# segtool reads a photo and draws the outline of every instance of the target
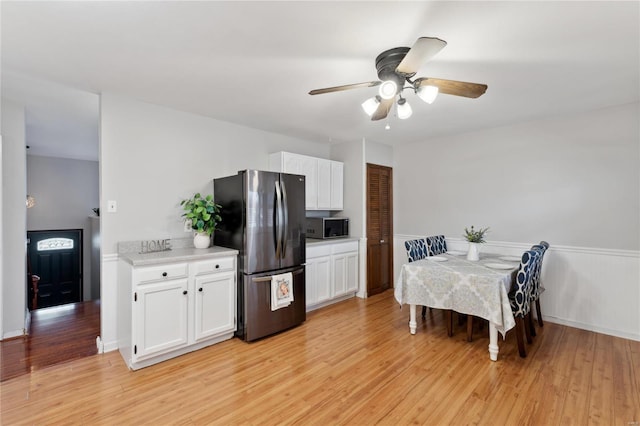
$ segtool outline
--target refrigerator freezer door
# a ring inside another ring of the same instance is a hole
[[[281,262],[280,267],[285,268],[300,265],[306,262],[306,246],[305,241],[306,229],[305,206],[305,177],[300,175],[286,174],[280,174],[280,185],[282,194],[283,216],[283,236]]]
[[[306,317],[305,274],[304,266],[286,269],[272,273],[278,274],[292,271],[294,300],[289,306],[271,311],[271,274],[242,275],[242,290],[244,294],[243,301],[244,305],[242,308],[243,314],[238,323],[237,335],[244,340],[252,341],[298,325],[305,321]]]

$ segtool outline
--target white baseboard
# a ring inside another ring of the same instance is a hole
[[[24,329],[22,330],[15,330],[6,332],[3,336],[3,340],[17,337],[24,336]]]
[[[640,341],[640,334],[628,333],[622,332],[619,330],[598,327],[587,324],[559,318],[545,315],[543,315],[543,320],[547,322],[567,326],[580,329],[594,332],[627,339],[631,340]]]

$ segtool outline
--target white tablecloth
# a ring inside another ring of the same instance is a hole
[[[460,313],[473,315],[490,321],[504,337],[506,332],[515,326],[515,322],[508,298],[508,292],[519,263],[501,261],[495,256],[482,256],[478,262],[467,261],[464,256],[438,255],[447,259],[444,263],[426,259],[404,264],[394,290],[396,300],[401,304],[413,304],[442,309],[450,309]],[[502,263],[514,265],[511,270],[500,270],[487,267],[485,263]]]

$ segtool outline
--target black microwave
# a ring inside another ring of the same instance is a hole
[[[346,237],[349,235],[349,219],[345,218],[331,217],[310,217],[306,219],[307,226],[306,237],[309,238],[324,239]]]

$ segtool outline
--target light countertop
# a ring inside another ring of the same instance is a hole
[[[234,256],[239,255],[237,250],[217,246],[213,246],[207,249],[185,248],[178,248],[167,251],[148,253],[120,253],[119,257],[132,265],[137,266],[151,265],[165,263],[169,262],[205,260],[219,257]]]
[[[354,241],[358,241],[360,238],[352,237],[339,237],[341,238],[321,239],[306,238],[306,246],[315,245],[319,245],[334,244]]]

